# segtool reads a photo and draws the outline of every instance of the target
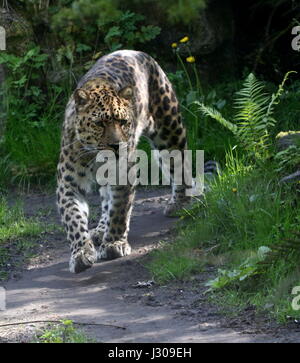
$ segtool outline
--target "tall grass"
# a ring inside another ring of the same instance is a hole
[[[253,165],[244,166],[244,161],[233,154],[229,154],[226,161],[226,168],[223,174],[211,184],[211,188],[204,200],[195,204],[186,216],[187,220],[187,226],[178,228],[178,235],[172,244],[165,244],[163,248],[154,252],[148,266],[156,281],[164,283],[173,279],[189,278],[192,273],[199,273],[204,266],[208,264],[229,272],[235,270],[245,262],[249,257],[254,256],[259,248],[263,246],[269,247],[271,251],[279,246],[287,239],[291,238],[292,231],[299,230],[300,217],[295,204],[295,198],[292,193],[289,186],[278,186],[278,179],[271,164],[265,165],[264,174]],[[300,247],[297,254],[295,249],[285,250],[266,266],[261,274],[227,286],[219,292],[214,290],[223,300],[229,302],[229,297],[235,294],[235,304],[256,304],[258,308],[262,308],[271,301],[273,305],[271,313],[282,320],[285,315],[292,314],[299,317],[299,313],[292,311],[287,301],[291,301],[290,291],[292,287],[300,283],[300,272],[298,264],[300,253]]]

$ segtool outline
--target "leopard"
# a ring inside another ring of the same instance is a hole
[[[156,60],[142,51],[128,50],[119,50],[101,57],[79,81],[66,106],[62,132],[60,154],[57,169],[57,205],[70,247],[71,253],[68,270],[73,273],[81,273],[101,260],[110,260],[131,254],[131,248],[128,238],[132,208],[134,200],[136,185],[132,183],[112,185],[103,185],[99,186],[101,216],[98,225],[93,229],[89,229],[89,207],[86,195],[91,192],[95,184],[98,165],[96,155],[101,150],[112,150],[117,159],[121,144],[130,152],[137,149],[140,138],[145,136],[154,150],[179,150],[182,154],[187,148],[187,137],[177,96],[169,79]],[[172,189],[171,198],[167,201],[164,211],[165,216],[170,216],[191,200],[187,190],[192,187],[183,183],[177,186],[171,166]]]

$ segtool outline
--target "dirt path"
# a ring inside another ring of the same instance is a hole
[[[62,232],[45,235],[47,248],[40,258],[33,259],[19,279],[11,279],[4,285],[7,291],[7,310],[0,313],[0,324],[22,321],[68,319],[78,322],[107,324],[112,326],[87,326],[85,330],[87,334],[100,342],[260,342],[299,341],[297,332],[271,330],[256,324],[252,326],[251,311],[242,318],[231,320],[221,318],[216,309],[208,304],[201,288],[201,282],[207,280],[205,273],[191,283],[178,283],[165,286],[152,286],[148,288],[134,288],[138,281],[146,281],[152,278],[142,264],[148,251],[154,248],[158,242],[168,236],[170,228],[175,221],[162,215],[162,202],[167,197],[162,190],[138,191],[131,226],[130,239],[133,249],[133,254],[125,258],[98,263],[90,270],[78,275],[71,275],[68,270],[69,251]],[[55,207],[54,196],[36,194],[24,198],[26,215],[38,215],[42,218],[54,223],[58,223]],[[0,329],[0,341],[28,341],[39,324],[27,325]],[[97,207],[97,197],[91,197],[92,218]]]

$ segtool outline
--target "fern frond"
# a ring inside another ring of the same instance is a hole
[[[269,96],[263,92],[264,88],[263,83],[257,80],[255,76],[251,73],[246,79],[243,85],[242,90],[237,92],[235,100],[234,105],[237,111],[235,117],[236,122],[242,126],[240,131],[250,133],[261,133],[257,130],[257,126],[261,126],[263,124],[264,116],[268,108]]]
[[[257,80],[252,72],[246,79],[241,90],[236,93],[236,97],[234,105],[237,111],[234,118],[239,127],[238,130],[238,136],[243,146],[247,149],[251,151],[254,156],[261,157],[265,156],[268,148],[269,136],[269,128],[275,125],[276,121],[270,117],[266,115],[272,98],[266,93],[264,92],[265,86],[261,81]]]
[[[202,115],[208,116],[214,119],[220,123],[223,126],[228,129],[235,134],[237,133],[237,126],[224,118],[221,114],[220,112],[215,109],[204,105],[204,104],[197,101],[194,102],[194,103],[199,106],[199,110],[204,114]]]
[[[271,115],[273,114],[274,108],[275,105],[279,104],[280,100],[280,96],[281,97],[284,90],[284,86],[286,82],[288,79],[289,75],[293,73],[298,73],[295,71],[290,71],[286,73],[283,80],[280,85],[279,85],[276,93],[274,94],[272,94],[270,104],[269,102],[268,108],[265,116],[271,119]]]

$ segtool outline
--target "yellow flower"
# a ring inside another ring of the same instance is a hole
[[[189,63],[195,63],[195,57],[191,56],[190,56],[186,58],[186,61]]]
[[[232,192],[235,193],[237,193],[237,188],[232,188]]]
[[[177,48],[178,44],[175,42],[171,44],[171,46],[173,49]]]
[[[186,36],[180,40],[180,43],[185,43],[189,41],[189,37]]]

